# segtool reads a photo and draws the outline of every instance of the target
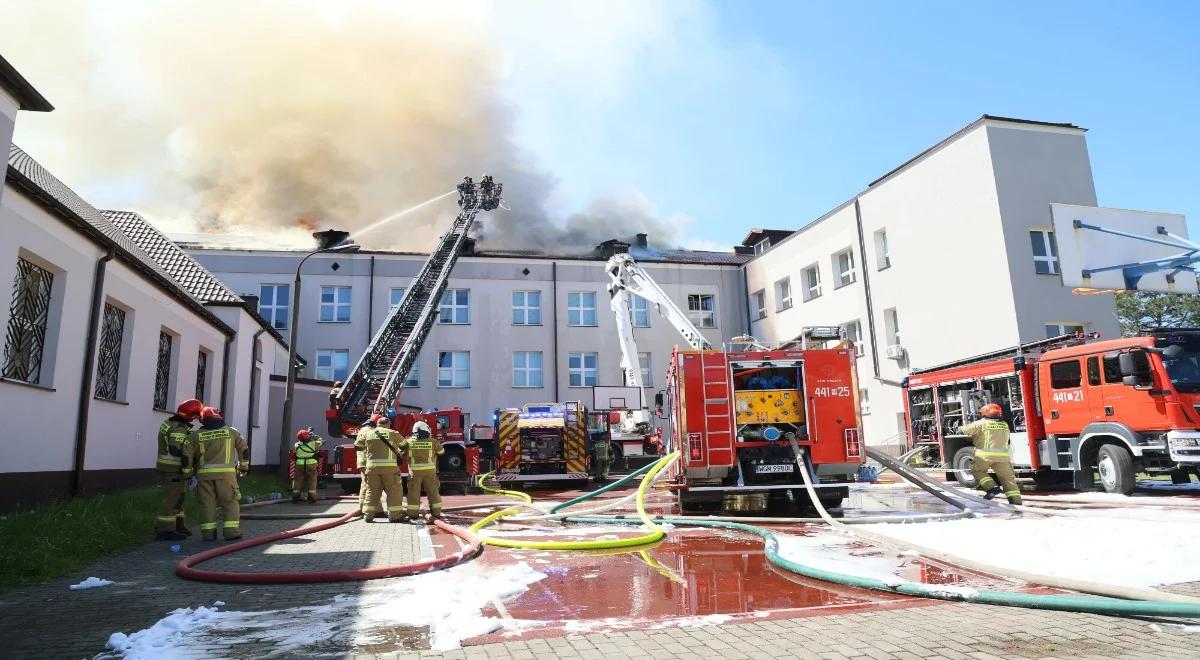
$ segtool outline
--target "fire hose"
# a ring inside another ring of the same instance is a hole
[[[361,512],[356,509],[333,520],[308,527],[301,527],[233,543],[194,554],[176,563],[176,574],[186,579],[209,582],[263,584],[311,583],[366,580],[413,575],[447,568],[466,562],[482,552],[482,541],[472,532],[437,519],[432,522],[435,527],[456,537],[467,544],[456,553],[413,563],[356,569],[300,572],[252,572],[211,570],[196,568],[197,565],[218,557],[281,540],[303,536],[330,529],[347,523],[361,516]],[[481,508],[481,504],[469,508]]]

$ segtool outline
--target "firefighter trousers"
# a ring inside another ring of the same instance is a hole
[[[156,520],[155,528],[157,532],[164,532],[173,531],[183,526],[184,514],[183,510],[187,483],[187,479],[180,473],[171,473],[159,472],[163,490],[161,501]]]
[[[378,472],[367,472],[365,480],[367,487],[367,501],[363,508],[364,519],[369,523],[377,511],[382,511],[382,498],[386,493],[388,519],[393,521],[401,519],[404,511],[400,472],[394,471]]]
[[[611,461],[608,448],[605,444],[604,446],[597,444],[594,450],[595,454],[595,475],[598,480],[608,480]]]
[[[203,540],[215,540],[217,531],[217,512],[220,508],[223,517],[222,530],[222,537],[226,540],[241,538],[240,525],[240,490],[235,476],[229,475],[215,478],[201,478],[198,482],[196,495],[200,510],[200,527]]]
[[[312,499],[316,499],[317,481],[317,462],[304,465],[296,464],[292,484],[292,491],[293,495],[298,495],[302,492],[307,492]]]
[[[359,503],[359,511],[363,510],[367,501],[367,478],[364,470],[360,470],[360,480]]]
[[[431,513],[436,516],[441,514],[440,483],[435,469],[427,469],[423,470],[410,470],[407,495],[408,499],[407,513],[411,517],[417,517],[420,507],[420,497],[423,489],[428,499]]]
[[[994,472],[1007,499],[1013,504],[1022,504],[1020,491],[1011,462],[1007,457],[997,458],[977,455],[974,459],[972,473],[976,480],[980,489],[986,492],[996,485],[996,481],[988,472]]]

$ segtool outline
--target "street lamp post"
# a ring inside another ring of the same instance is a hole
[[[282,426],[280,433],[280,460],[282,471],[287,472],[287,456],[291,432],[296,371],[296,363],[301,281],[301,268],[309,258],[319,253],[356,252],[360,246],[348,240],[349,234],[343,231],[326,230],[321,232],[316,232],[312,235],[317,238],[319,247],[302,258],[296,268],[292,293],[288,360]]]

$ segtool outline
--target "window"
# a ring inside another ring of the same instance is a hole
[[[40,383],[50,311],[51,294],[54,274],[22,258],[18,257],[5,344],[2,377],[32,383]]]
[[[348,350],[338,349],[319,349],[316,354],[316,365],[315,378],[319,380],[334,381],[343,381],[347,378],[349,354]]]
[[[319,322],[326,322],[349,323],[351,319],[351,287],[345,286],[321,286],[320,299]]]
[[[650,319],[649,304],[646,299],[636,294],[630,294],[629,301],[631,320],[632,326],[646,328],[650,327]]]
[[[755,316],[756,320],[766,318],[767,314],[766,303],[765,290],[759,290],[753,294],[755,310]],[[778,287],[778,282],[776,286]]]
[[[843,287],[856,281],[856,274],[854,268],[854,258],[852,249],[848,248],[832,256],[832,265],[835,276],[835,288]]]
[[[866,415],[870,414],[870,406],[869,391],[865,388],[859,389],[859,396],[860,410],[862,415]]]
[[[653,385],[651,373],[651,361],[649,352],[639,352],[638,355],[639,368],[643,387],[652,387]]]
[[[598,353],[592,352],[571,352],[568,356],[569,387],[581,387],[594,386],[598,384]]]
[[[770,247],[771,243],[769,237],[760,241],[753,246],[753,250],[755,255],[760,255],[764,253]]]
[[[402,386],[404,388],[416,388],[420,386],[420,357],[418,356],[413,362]]]
[[[1118,356],[1112,357],[1103,357],[1103,371],[1105,384],[1123,383],[1123,378],[1120,369]]]
[[[1037,274],[1059,274],[1056,238],[1053,231],[1045,230],[1030,230],[1030,237],[1034,256],[1035,270]]]
[[[512,325],[541,325],[541,312],[540,291],[512,291]]]
[[[198,353],[196,378],[195,393],[195,398],[201,401],[206,400],[206,390],[209,354],[208,351],[201,349]]]
[[[715,296],[706,294],[689,294],[687,298],[688,302],[688,315],[690,320],[699,328],[716,328],[715,315]]]
[[[775,282],[774,288],[775,290],[776,308],[777,312],[783,311],[792,307],[792,292],[790,284],[790,277],[786,277]]]
[[[861,321],[856,319],[843,325],[847,339],[853,343],[856,356],[861,357],[864,353],[863,337],[862,330]]]
[[[403,287],[394,287],[390,289],[389,296],[389,306],[394,308],[400,304],[403,300],[407,289]]]
[[[1099,358],[1095,356],[1087,357],[1086,367],[1089,385],[1096,386],[1101,384],[1101,380],[1099,364]]]
[[[173,350],[173,337],[163,329],[160,333],[157,356],[155,382],[153,400],[153,408],[157,410],[166,410],[168,404]]]
[[[512,372],[512,386],[523,388],[538,388],[543,387],[543,354],[539,351],[521,351],[513,353]]]
[[[274,328],[280,330],[288,330],[290,302],[290,285],[284,284],[266,284],[260,285],[259,314]]]
[[[1066,334],[1080,333],[1084,331],[1084,325],[1079,323],[1066,322],[1064,323],[1047,323],[1044,327],[1047,338],[1055,337]]]
[[[106,303],[104,309],[98,351],[95,396],[100,399],[117,400],[120,374],[126,312],[110,303]]]
[[[470,388],[470,353],[457,351],[443,351],[439,353],[438,387],[449,388]]]
[[[597,326],[596,305],[596,294],[592,292],[570,292],[567,297],[568,305],[568,326]]]
[[[818,265],[814,264],[802,270],[803,294],[803,300],[808,301],[816,298],[821,295],[821,285],[819,269]]]
[[[441,297],[439,311],[439,324],[453,324],[464,325],[470,323],[469,304],[469,289],[447,289]]]
[[[884,229],[879,229],[874,234],[877,270],[883,270],[891,266],[886,230]]]
[[[1053,389],[1063,389],[1080,387],[1081,381],[1081,372],[1079,359],[1064,361],[1050,364],[1051,385]]]

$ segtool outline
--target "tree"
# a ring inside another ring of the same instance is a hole
[[[1200,296],[1192,294],[1181,294],[1146,292],[1117,292],[1116,297],[1116,312],[1123,336],[1135,335],[1144,327],[1200,327]]]

